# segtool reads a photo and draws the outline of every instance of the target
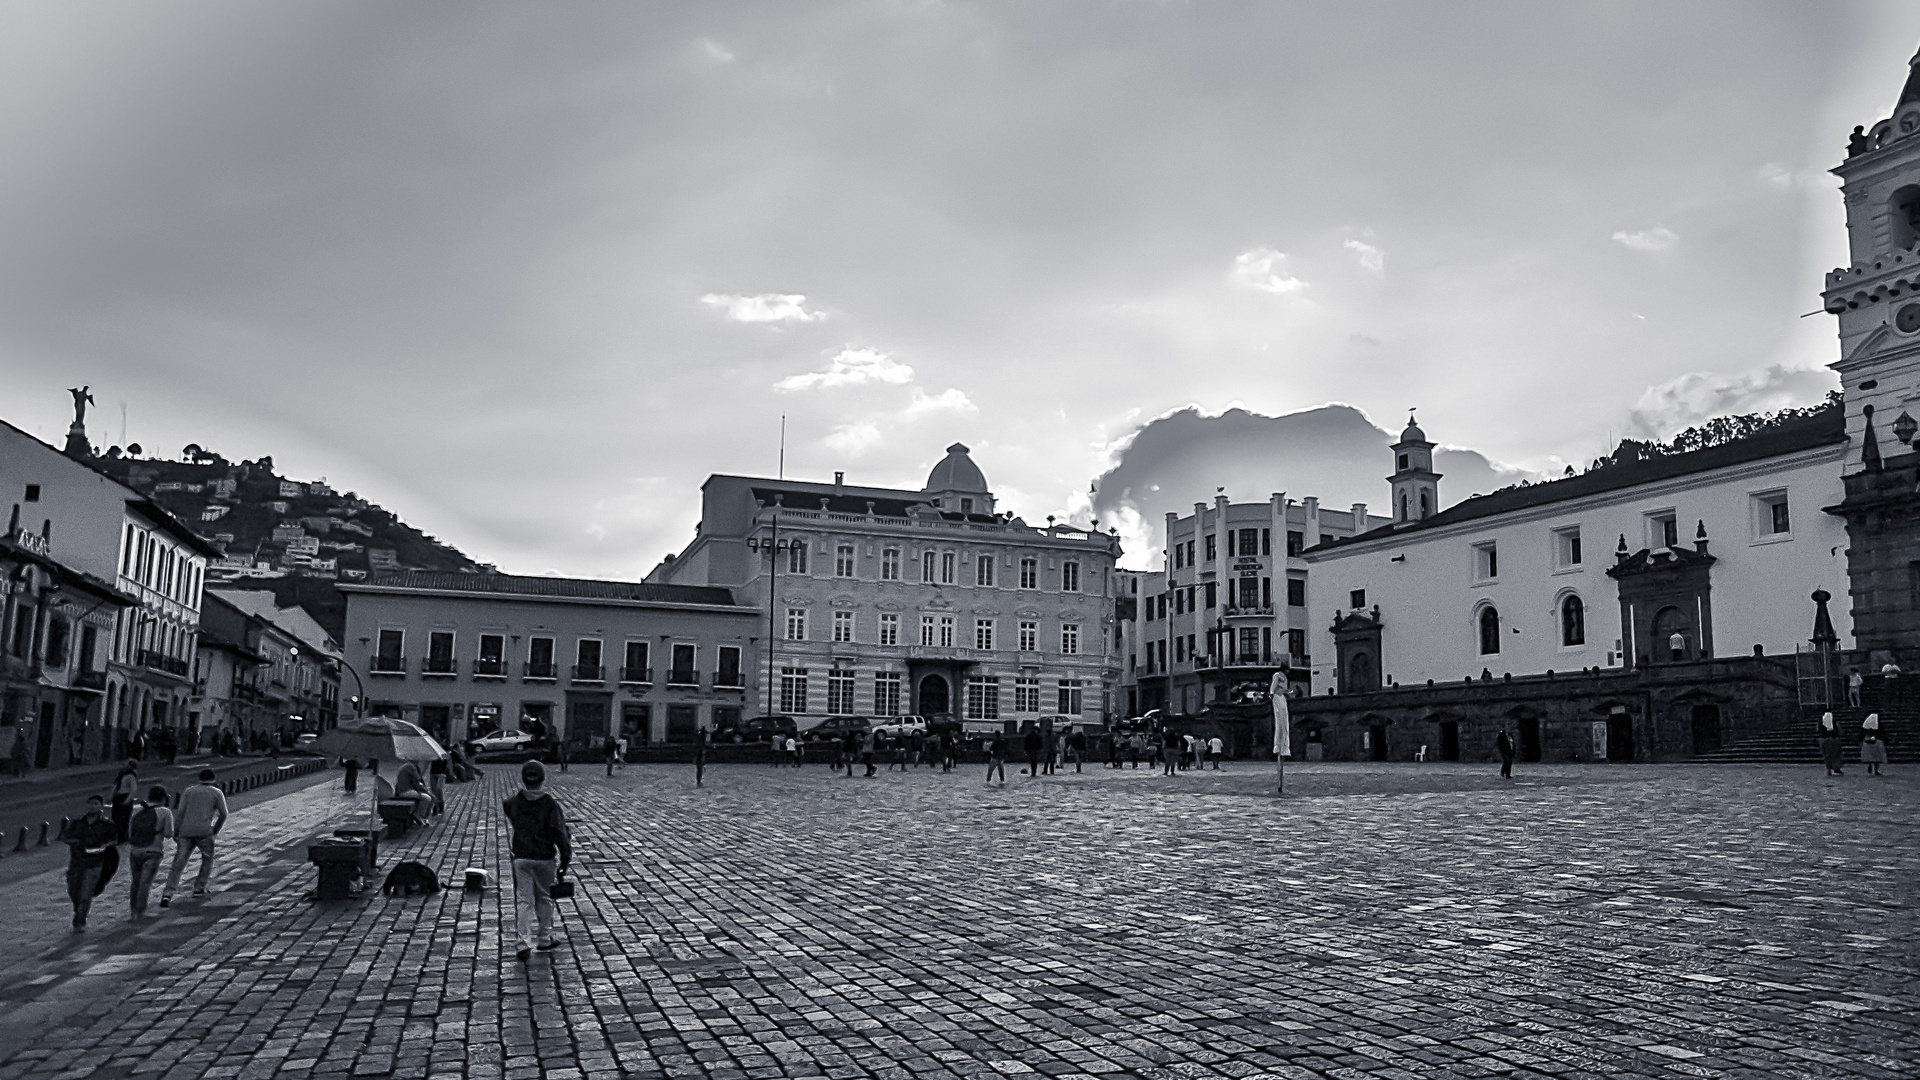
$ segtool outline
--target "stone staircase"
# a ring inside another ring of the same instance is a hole
[[[1859,763],[1860,723],[1869,712],[1878,712],[1880,716],[1880,736],[1887,747],[1889,764],[1920,764],[1920,704],[1899,702],[1859,708],[1847,707],[1834,710],[1836,723],[1844,744],[1843,761],[1852,764]],[[1754,737],[1692,758],[1695,763],[1726,764],[1795,764],[1818,765],[1822,762],[1817,739],[1818,715],[1817,711],[1795,728]]]

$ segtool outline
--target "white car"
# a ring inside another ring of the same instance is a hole
[[[470,753],[481,753],[505,751],[517,751],[527,748],[537,741],[533,735],[515,730],[503,730],[487,734],[469,741]]]
[[[885,735],[889,737],[903,737],[918,734],[924,735],[928,730],[928,724],[923,716],[908,715],[881,719],[871,729],[876,736]]]

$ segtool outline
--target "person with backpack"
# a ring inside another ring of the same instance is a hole
[[[137,761],[131,758],[116,775],[112,795],[111,816],[116,832],[117,842],[126,843],[128,838],[128,825],[138,788]]]
[[[201,769],[198,775],[198,783],[188,787],[181,795],[173,827],[176,844],[175,855],[168,883],[163,890],[160,907],[169,907],[183,871],[193,851],[201,852],[201,864],[193,889],[193,896],[203,896],[208,890],[215,854],[214,839],[226,823],[229,813],[225,794],[214,782],[216,775],[212,769]]]
[[[169,806],[169,793],[163,785],[153,785],[149,790],[145,801],[137,804],[129,822],[129,863],[131,912],[135,918],[146,916],[151,888],[164,854],[166,841],[173,833],[173,813]]]
[[[571,864],[572,850],[565,814],[557,800],[543,789],[546,769],[536,760],[522,764],[523,790],[503,801],[503,809],[511,827],[511,849],[516,908],[516,956],[525,963],[535,948],[545,952],[557,947],[551,933],[556,913],[550,890]]]
[[[88,797],[86,811],[83,816],[66,824],[58,838],[70,847],[70,858],[66,878],[69,896],[73,907],[72,929],[76,933],[84,931],[93,898],[98,894],[111,872],[109,864],[117,864],[116,834],[115,823],[106,815],[103,797],[96,794]]]

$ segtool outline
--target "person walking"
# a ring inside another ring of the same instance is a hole
[[[105,811],[104,800],[97,794],[88,797],[85,814],[64,826],[59,839],[71,848],[66,880],[69,897],[73,908],[72,927],[75,933],[84,931],[93,898],[99,893],[109,873],[108,861],[117,862],[116,827]]]
[[[1225,746],[1222,739],[1217,735],[1208,740],[1208,753],[1213,771],[1219,771],[1221,758],[1224,754]]]
[[[1512,779],[1512,766],[1514,758],[1514,748],[1512,740],[1508,732],[1503,728],[1498,734],[1496,740],[1496,748],[1501,760],[1500,776],[1505,779]]]
[[[871,778],[876,775],[875,758],[875,736],[871,729],[865,729],[858,734],[858,753],[859,763],[864,766],[863,778]],[[851,776],[852,770],[850,766],[849,775]]]
[[[154,785],[148,789],[146,801],[137,805],[129,823],[129,866],[131,911],[135,918],[147,915],[150,892],[164,854],[166,840],[173,835],[173,813],[169,806],[169,792],[164,786]]]
[[[216,775],[212,769],[202,769],[198,775],[198,782],[185,789],[180,798],[173,829],[176,842],[175,854],[168,882],[163,890],[160,907],[167,908],[177,890],[182,873],[192,853],[197,850],[201,853],[201,864],[193,889],[193,896],[203,896],[208,890],[215,857],[215,838],[228,819],[229,812],[225,794],[213,782]]]
[[[703,787],[704,779],[704,771],[708,750],[711,740],[711,733],[704,725],[696,728],[693,751],[696,776],[696,787]]]
[[[1058,758],[1061,751],[1059,736],[1050,725],[1043,733],[1043,761],[1045,773],[1049,775],[1055,775],[1057,771]]]
[[[803,765],[803,748],[797,737],[789,736],[785,741],[787,755],[793,767],[797,769]]]
[[[564,739],[556,743],[554,747],[555,759],[562,773],[568,772],[570,759],[568,745]]]
[[[1883,776],[1881,769],[1887,762],[1887,749],[1879,734],[1879,717],[1877,713],[1868,715],[1862,723],[1863,737],[1859,752],[1861,764],[1869,776]]]
[[[124,844],[127,840],[128,823],[138,791],[137,760],[130,758],[116,775],[112,792],[111,819],[116,831],[116,841]]]
[[[1080,774],[1086,753],[1086,737],[1084,733],[1076,729],[1069,733],[1065,742],[1065,760],[1071,761],[1075,766],[1075,772]]]
[[[1006,751],[1003,738],[999,733],[989,735],[985,749],[988,761],[987,782],[991,786],[997,771],[1000,785],[1004,788],[1006,781],[1004,768]]]
[[[357,784],[360,762],[358,758],[347,758],[342,763],[345,771],[344,782],[344,791],[349,794],[357,793]]]
[[[1819,746],[1828,777],[1844,775],[1842,767],[1842,749],[1835,722],[1834,714],[1830,711],[1822,714],[1818,738]]]
[[[618,754],[618,741],[610,733],[604,741],[604,749],[606,760],[606,774],[609,778],[613,776]]]
[[[1170,729],[1165,734],[1162,751],[1163,755],[1163,776],[1173,776],[1177,775],[1182,744],[1182,738]]]
[[[1021,744],[1028,762],[1028,768],[1023,772],[1031,778],[1036,778],[1040,773],[1041,756],[1044,748],[1044,740],[1037,726],[1029,722]]]
[[[556,913],[550,889],[568,869],[572,855],[570,832],[562,806],[544,789],[545,769],[538,761],[527,761],[520,770],[524,789],[503,801],[503,810],[511,828],[511,851],[516,903],[516,956],[525,963],[535,948],[548,952],[557,946],[552,933]]]

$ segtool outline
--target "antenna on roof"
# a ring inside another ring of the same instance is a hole
[[[784,480],[784,450],[786,418],[782,413],[780,426],[779,457],[778,479]]]

